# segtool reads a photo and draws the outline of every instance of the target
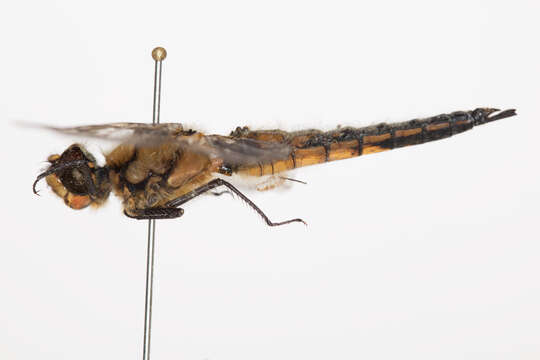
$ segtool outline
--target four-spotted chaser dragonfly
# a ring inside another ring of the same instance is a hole
[[[442,139],[471,129],[475,126],[516,115],[513,109],[502,111],[491,108],[479,108],[471,111],[459,111],[427,118],[392,124],[383,123],[360,128],[340,127],[331,131],[308,130],[293,132],[278,130],[267,130],[253,131],[246,127],[239,127],[228,136],[206,135],[173,123],[155,125],[135,123],[117,123],[65,128],[45,127],[60,133],[107,139],[118,142],[118,146],[105,155],[106,162],[105,166],[98,166],[94,157],[80,144],[73,144],[60,155],[55,154],[48,157],[51,166],[38,176],[33,185],[33,190],[37,195],[36,184],[43,177],[55,194],[62,198],[66,205],[74,209],[82,209],[90,205],[101,206],[112,191],[123,200],[124,215],[137,219],[169,219],[181,217],[184,211],[180,206],[194,198],[222,185],[243,200],[261,216],[270,227],[304,220],[298,218],[280,222],[272,222],[260,208],[229,182],[223,179],[234,174],[252,177],[272,177],[278,180],[263,189],[271,188],[285,180],[294,180],[283,176],[286,171],[305,166],[349,158]]]

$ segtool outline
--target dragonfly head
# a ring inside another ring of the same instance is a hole
[[[38,181],[44,177],[55,194],[62,198],[67,205],[72,208],[77,210],[82,209],[91,204],[99,206],[106,200],[111,190],[111,186],[108,175],[108,169],[104,167],[98,167],[95,159],[81,144],[73,144],[64,151],[61,155],[55,154],[48,157],[50,165],[48,169],[37,177],[33,186],[34,193],[38,193],[35,188]]]

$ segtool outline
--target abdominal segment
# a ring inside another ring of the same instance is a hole
[[[284,142],[291,145],[291,152],[286,159],[270,162],[238,167],[235,172],[242,175],[253,176],[260,176],[271,175],[296,168],[386,151],[401,147],[419,144],[446,138],[471,129],[475,123],[472,111],[439,115],[425,119],[417,119],[405,122],[390,124],[385,123],[361,128],[345,127],[326,132],[315,130],[307,130],[295,132],[287,132],[280,130],[251,131],[246,128],[239,128],[231,133],[231,137],[242,137],[271,142]]]

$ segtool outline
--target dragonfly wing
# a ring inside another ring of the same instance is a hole
[[[37,127],[56,132],[61,134],[80,137],[100,139],[117,143],[126,143],[138,146],[147,146],[156,145],[173,140],[175,136],[183,131],[182,125],[177,123],[150,124],[140,123],[110,123],[108,124],[94,125],[71,127],[57,127],[45,125],[37,125]]]
[[[44,125],[28,124],[29,126],[41,128],[65,135],[79,137],[99,139],[121,144],[130,144],[140,147],[158,146],[165,143],[174,143],[187,150],[203,154],[215,159],[221,159],[225,163],[232,166],[238,166],[260,164],[288,158],[292,150],[290,145],[283,143],[257,140],[246,138],[233,138],[225,136],[215,135],[205,136],[192,130],[185,130],[181,124],[177,123],[148,124],[142,123],[131,123],[116,123],[71,127],[59,127]]]
[[[223,159],[224,163],[236,166],[244,166],[269,163],[273,161],[287,159],[290,155],[292,150],[291,146],[285,143],[263,141],[245,138],[232,138],[224,136],[214,135],[204,136],[204,141],[210,149],[208,152],[212,158],[216,158]]]

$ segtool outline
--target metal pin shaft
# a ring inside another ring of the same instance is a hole
[[[152,309],[153,281],[155,240],[155,220],[149,220],[148,227],[147,261],[146,274],[145,310],[144,332],[143,355],[143,360],[150,360],[151,331]],[[166,50],[160,47],[156,47],[152,52],[152,56],[155,61],[154,86],[153,103],[153,124],[158,124],[160,119],[161,80],[162,66],[162,62],[166,56]]]

